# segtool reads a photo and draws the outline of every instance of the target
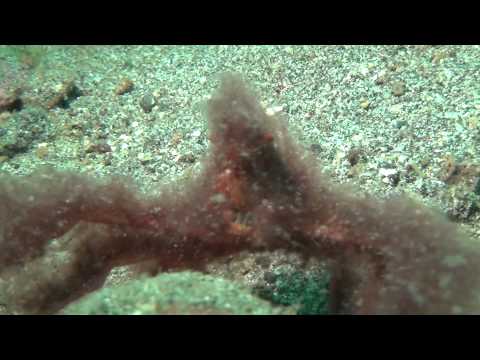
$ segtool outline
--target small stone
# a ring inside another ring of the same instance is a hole
[[[125,78],[127,79],[123,79],[117,87],[115,91],[115,94],[118,95],[122,95],[132,91],[134,87],[134,84],[132,80]]]
[[[387,80],[387,76],[385,72],[383,72],[379,74],[378,75],[375,79],[375,84],[380,85],[381,85],[385,84]]]
[[[37,148],[36,151],[36,156],[41,159],[45,159],[48,155],[49,152],[48,143],[40,143]]]
[[[400,129],[408,124],[406,120],[396,120],[394,123],[394,127],[398,129]]]
[[[171,144],[174,146],[178,145],[182,140],[183,138],[181,134],[182,133],[175,132],[172,137]]]
[[[397,185],[400,179],[398,171],[395,169],[382,168],[379,170],[379,174],[384,178],[382,178],[382,182],[395,186]]]
[[[367,100],[364,101],[363,100],[360,104],[360,107],[365,110],[367,110],[369,108],[370,104],[371,103]]]
[[[198,130],[194,130],[191,135],[193,139],[194,138],[196,139],[199,138],[201,135],[201,131],[197,129]]]
[[[183,154],[179,157],[178,161],[184,163],[191,163],[191,164],[195,162],[196,160],[195,156],[193,154],[189,153],[185,154]]]
[[[269,116],[273,116],[279,113],[283,110],[283,107],[281,106],[275,106],[271,107],[268,107],[266,110],[266,114]]]
[[[406,89],[406,86],[404,82],[402,81],[395,81],[392,85],[392,92],[394,96],[401,96],[405,93]]]
[[[170,92],[169,91],[167,88],[163,87],[161,87],[153,92],[153,94],[155,97],[156,98],[164,98],[168,97]]]
[[[323,150],[321,145],[316,143],[314,143],[310,145],[310,149],[313,153],[317,154],[321,154]]]
[[[8,118],[9,119],[11,115],[11,113],[7,111],[6,112],[0,113],[0,125],[1,125],[7,122]]]
[[[398,71],[399,67],[400,67],[399,64],[393,63],[391,63],[387,65],[388,70],[392,72],[394,72]]]
[[[467,119],[467,124],[468,128],[473,130],[479,128],[480,121],[480,117],[476,116],[473,116]]]
[[[366,77],[368,75],[369,69],[365,66],[363,65],[359,67],[358,72],[362,77]]]
[[[106,153],[111,152],[112,149],[108,143],[104,141],[98,141],[100,142],[93,143],[88,146],[86,150],[87,153]]]
[[[144,111],[146,113],[150,113],[155,105],[156,102],[155,99],[152,94],[148,93],[147,93],[141,98],[140,103],[140,105]]]
[[[149,153],[139,153],[137,157],[139,161],[143,164],[145,164],[151,161],[152,159],[152,155]]]

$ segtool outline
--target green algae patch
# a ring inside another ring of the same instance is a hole
[[[257,292],[259,296],[275,304],[294,307],[297,309],[296,314],[301,315],[325,315],[329,314],[329,306],[330,300],[329,295],[330,277],[327,273],[320,271],[307,271],[309,272],[295,271],[291,272],[284,270],[272,275],[275,279],[271,279],[273,283],[271,287],[262,289]]]
[[[293,310],[287,307],[275,307],[268,302],[252,295],[248,289],[230,281],[194,272],[182,272],[163,274],[153,278],[146,278],[132,281],[124,285],[113,288],[104,288],[81,299],[75,303],[71,304],[62,311],[63,314],[106,315],[143,315],[166,314],[232,314],[257,315],[294,314]]]

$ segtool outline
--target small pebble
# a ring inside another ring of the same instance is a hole
[[[468,128],[474,130],[472,129],[477,129],[479,126],[480,121],[480,117],[476,116],[473,116],[467,119],[467,124]]]
[[[88,146],[86,150],[87,153],[107,153],[112,151],[111,147],[110,146],[107,142],[103,141],[98,141],[100,142],[93,143]]]
[[[382,182],[389,184],[393,186],[396,186],[400,180],[398,171],[395,169],[381,168],[380,170],[379,168],[379,173],[382,177]]]
[[[385,84],[387,80],[387,76],[385,72],[383,72],[379,74],[378,75],[375,79],[375,84],[380,85],[381,85]]]
[[[266,114],[269,116],[273,116],[279,113],[283,110],[283,107],[281,106],[275,106],[271,107],[268,107],[266,110]]]
[[[371,103],[367,100],[364,101],[363,100],[360,104],[360,107],[363,109],[367,110],[369,108],[370,104]]]
[[[195,156],[193,154],[189,153],[185,154],[182,154],[178,159],[179,162],[186,163],[191,163],[191,164],[195,162],[196,160]]]
[[[155,105],[155,99],[152,94],[148,93],[147,93],[141,98],[140,103],[140,105],[144,111],[146,113],[150,113]]]
[[[394,127],[398,129],[400,129],[408,124],[406,120],[396,120],[394,123]]]
[[[37,148],[36,150],[36,154],[38,158],[43,159],[45,159],[48,155],[49,152],[48,143],[40,143]]]
[[[310,149],[313,153],[317,154],[321,154],[323,149],[322,148],[320,144],[315,143],[310,145]]]
[[[195,130],[194,130],[191,135],[193,139],[194,137],[195,139],[200,137],[201,135],[201,130],[197,130],[199,129]]]
[[[149,162],[153,159],[152,155],[149,153],[144,153],[142,152],[137,155],[138,160],[143,164],[145,164]]]
[[[395,81],[392,85],[392,92],[394,96],[401,96],[405,93],[406,89],[406,86],[404,82],[402,81]]]
[[[0,125],[7,122],[8,118],[9,119],[11,115],[11,113],[7,111],[6,112],[0,113]]]

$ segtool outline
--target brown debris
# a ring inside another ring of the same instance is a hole
[[[450,185],[462,183],[471,183],[473,184],[480,175],[480,166],[475,164],[462,163],[458,163],[453,156],[449,155],[445,157],[441,178],[444,182]]]
[[[23,106],[23,102],[20,96],[22,92],[21,88],[10,91],[6,89],[0,88],[0,113],[16,111],[20,110]]]
[[[125,78],[120,82],[115,91],[115,94],[120,96],[132,91],[134,87],[134,84],[132,80]]]
[[[111,146],[105,141],[97,141],[97,142],[89,144],[86,150],[87,153],[100,153],[98,154],[108,153],[112,151]]]
[[[73,80],[68,80],[63,83],[59,88],[59,89],[51,98],[46,105],[47,109],[51,110],[56,107],[68,108],[70,101],[80,96],[81,92],[79,88],[78,88]]]

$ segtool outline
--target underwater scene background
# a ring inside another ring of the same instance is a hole
[[[36,201],[21,195],[23,189],[36,186],[11,183],[36,171],[82,174],[102,181],[117,177],[146,196],[159,196],[172,184],[196,184],[212,145],[233,163],[229,150],[242,140],[241,135],[218,131],[228,145],[211,136],[208,119],[215,118],[207,108],[225,73],[239,73],[254,93],[266,116],[284,124],[302,155],[298,159],[308,158],[306,174],[318,167],[330,183],[359,198],[370,197],[386,203],[399,196],[431,208],[460,229],[461,241],[468,243],[475,263],[480,237],[480,46],[146,46],[0,46],[0,174],[6,178],[0,182],[0,250],[9,254],[0,268],[0,313],[5,314],[47,313],[88,314],[325,314],[338,313],[449,313],[479,313],[472,299],[460,304],[451,301],[448,308],[428,303],[439,297],[437,287],[450,296],[449,281],[474,284],[474,267],[464,269],[469,278],[439,277],[434,289],[419,290],[402,283],[422,306],[414,309],[410,305],[380,306],[373,299],[367,308],[360,304],[367,296],[355,298],[357,290],[351,290],[353,306],[337,299],[338,286],[352,287],[347,281],[333,280],[331,260],[309,255],[310,250],[302,250],[269,244],[263,249],[226,251],[223,257],[210,250],[206,263],[183,266],[121,261],[98,283],[85,285],[83,296],[58,295],[63,305],[48,307],[31,305],[42,294],[58,294],[68,288],[58,286],[64,264],[70,260],[68,249],[75,230],[60,235],[18,261],[14,260],[22,251],[9,238],[16,221],[13,194],[23,201]],[[237,209],[244,207],[243,199],[250,190],[234,179],[223,189]],[[278,145],[284,135],[275,135],[273,148],[278,148],[296,180],[297,157],[289,157],[290,145]],[[237,213],[230,233],[234,239],[246,237],[251,224]],[[239,116],[258,117],[255,105],[239,90],[247,105],[238,111]],[[30,231],[46,229],[50,213],[39,212]],[[448,267],[463,266],[462,254],[449,252]],[[407,238],[423,237],[429,219],[413,229]],[[311,218],[314,208],[310,203],[301,226],[318,226]],[[404,223],[403,213],[395,210],[388,223]],[[274,124],[259,132],[270,136],[279,125]],[[436,279],[434,274],[425,274],[422,284]],[[236,124],[231,127],[240,134],[243,128]],[[345,248],[347,262],[353,248]],[[317,189],[298,192],[316,195]],[[102,197],[101,188],[93,188],[97,196]],[[437,254],[435,243],[427,250]],[[272,167],[272,175],[283,173]],[[428,265],[418,267],[428,273]],[[25,246],[33,247],[24,236]],[[378,275],[378,282],[389,275]],[[132,201],[127,195],[124,205]]]

